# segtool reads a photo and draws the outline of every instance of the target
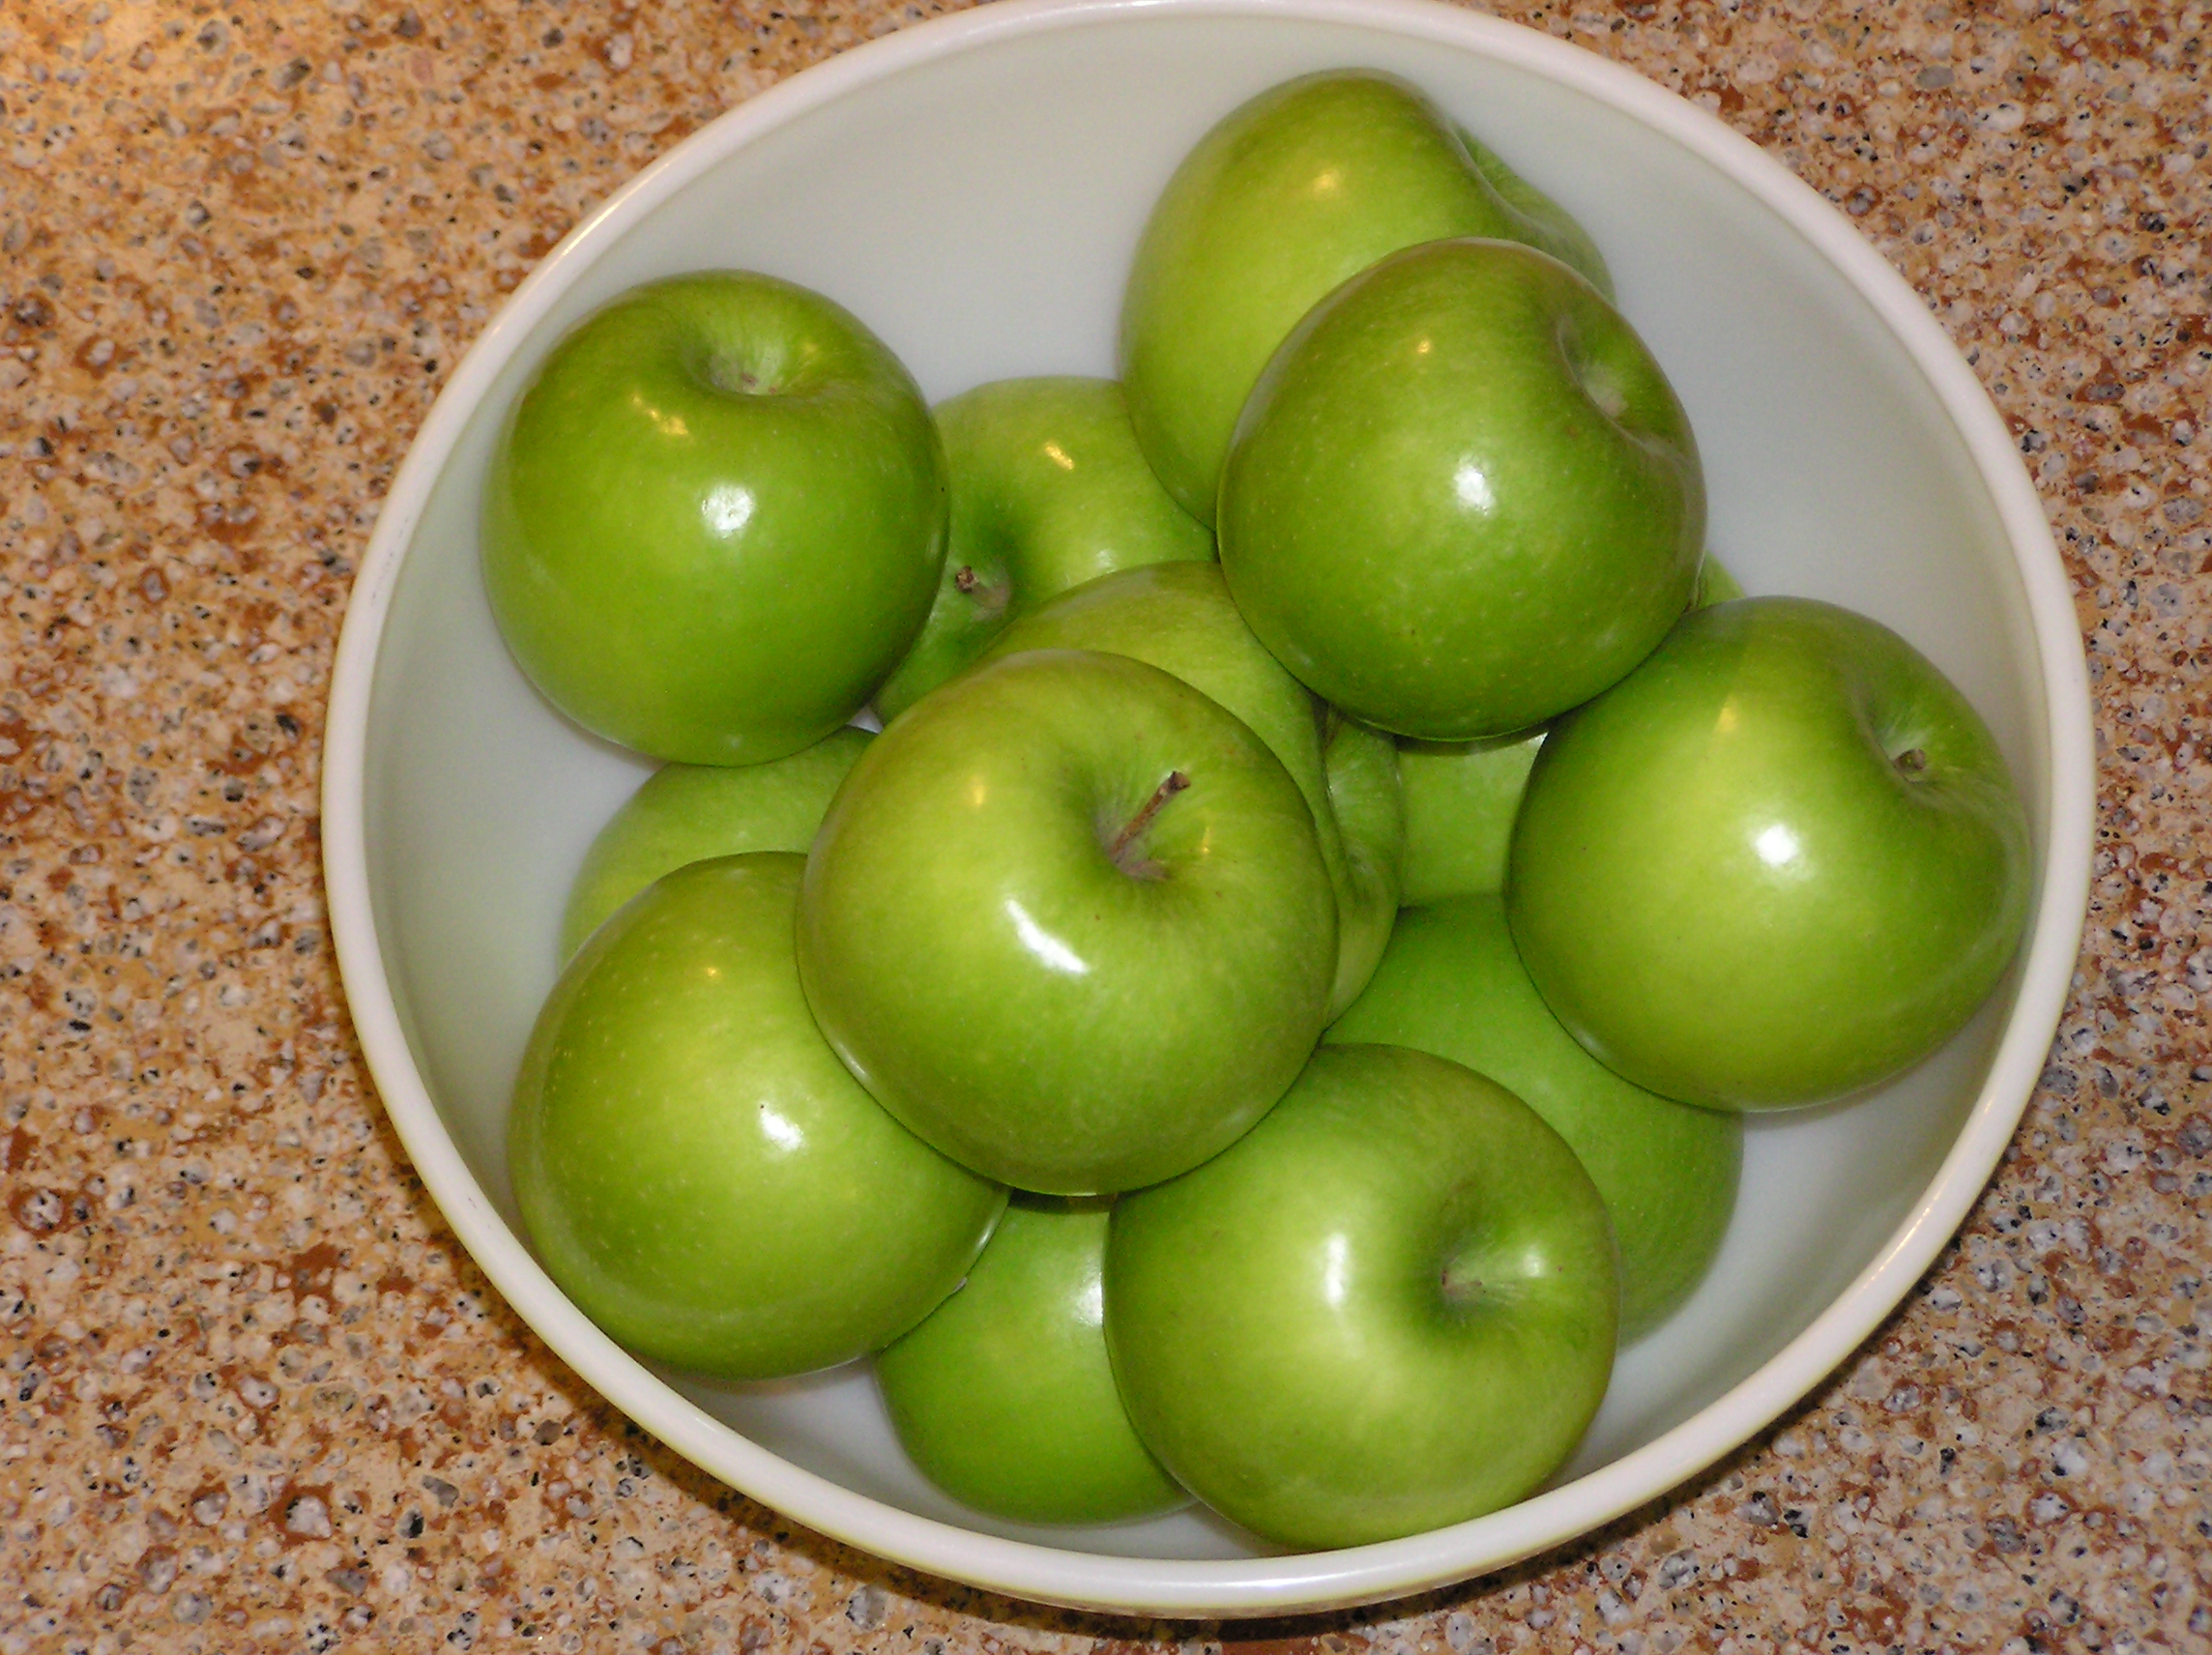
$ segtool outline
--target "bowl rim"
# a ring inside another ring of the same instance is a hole
[[[1013,1597],[1109,1613],[1212,1618],[1288,1614],[1389,1599],[1485,1574],[1579,1536],[1674,1489],[1764,1429],[1846,1359],[1901,1303],[1978,1201],[2032,1094],[2065,1004],[2087,905],[2095,795],[2089,686],[2071,588],[2038,496],[1990,395],[1914,290],[1824,197],[1723,122],[1631,70],[1546,33],[1431,0],[1004,0],[920,23],[832,56],[721,114],[615,190],[521,282],[454,368],[393,479],[361,565],[335,655],[324,743],[322,840],[331,932],[355,1031],[384,1107],[429,1194],[478,1265],[533,1330],[582,1378],[662,1442],[720,1480],[821,1533],[899,1564]],[[1404,1539],[1327,1553],[1205,1561],[1111,1556],[986,1535],[888,1505],[781,1459],[698,1408],[600,1332],[555,1286],[487,1199],[440,1118],[403,1031],[377,935],[366,855],[365,759],[374,667],[396,581],[430,492],[466,422],[500,372],[573,281],[610,244],[702,173],[770,131],[882,78],[994,41],[1156,13],[1349,24],[1472,53],[1591,96],[1692,152],[1772,211],[1845,278],[1899,341],[1959,433],[1993,501],[2024,591],[2048,720],[2047,839],[2016,1001],[1978,1097],[1937,1173],[1861,1273],[1794,1339],[1735,1386],[1650,1442],[1586,1475],[1494,1514]]]

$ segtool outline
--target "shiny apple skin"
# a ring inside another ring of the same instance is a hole
[[[1360,274],[1314,308],[1272,359],[1240,417],[1222,479],[1218,548],[1229,584],[1251,628],[1300,681],[1346,713],[1398,735],[1447,741],[1527,731],[1618,681],[1660,640],[1693,596],[1704,529],[1703,482],[1688,421],[1658,364],[1625,321],[1582,278],[1555,259],[1511,242],[1457,240],[1410,248]]]
[[[865,730],[848,727],[799,752],[753,767],[665,766],[647,780],[597,834],[573,883],[563,919],[561,953],[565,962],[613,912],[664,875],[696,860],[755,852],[805,853],[839,784],[872,736]]]
[[[934,411],[946,451],[951,500],[948,549],[932,611],[916,645],[874,698],[885,722],[978,657],[1009,622],[1058,595],[1120,570],[1184,560],[1211,564],[1215,549],[1209,529],[1183,511],[1163,489],[1136,444],[1121,388],[1118,382],[1071,375],[993,381],[947,400]]]
[[[1383,1541],[1470,1519],[1523,1498],[1567,1459],[1604,1397],[1614,1359],[1618,1296],[1613,1237],[1600,1196],[1567,1144],[1511,1092],[1454,1062],[1391,1046],[1324,1046],[1291,1092],[1247,1137],[1190,1175],[1121,1199],[1110,1224],[1105,1280],[1108,1341],[1124,1401],[1141,1437],[1178,1481],[1233,1521],[1286,1547],[1320,1550]]]
[[[1658,1324],[1696,1289],[1721,1246],[1733,1209],[1742,1161],[1742,1116],[1677,1103],[1632,1086],[1592,1058],[1553,1017],[1517,958],[1499,895],[1460,898],[1403,913],[1369,989],[1324,1037],[1331,1043],[1378,1042],[1410,1047],[1455,1060],[1503,1085],[1536,1111],[1572,1147],[1605,1201],[1619,1246],[1622,1337],[1634,1337]]]
[[[877,1356],[875,1370],[892,1423],[908,1454],[936,1486],[973,1507],[1023,1523],[1106,1524],[1158,1514],[1190,1501],[1140,1442],[1120,1400],[1105,1342],[1102,1277],[1109,1210],[1103,1202],[1066,1204],[1033,1195],[1015,1197],[963,1285],[921,1323]]]
[[[1597,1057],[1639,1087],[1691,1103],[1748,1110],[1790,1108],[1873,1086],[1929,1054],[1961,1027],[1997,984],[2020,941],[2031,882],[2027,820],[2000,751],[1976,711],[1933,664],[1878,622],[1812,599],[1756,596],[1696,612],[1625,682],[1554,726],[1530,778],[1514,834],[1506,904],[1520,955],[1554,1014]]]
[[[589,730],[655,757],[694,764],[756,764],[800,750],[849,721],[912,645],[929,610],[943,564],[946,507],[943,452],[919,389],[893,354],[855,317],[823,296],[762,275],[717,271],[655,282],[620,296],[559,341],[508,411],[485,481],[480,551],[487,594],[504,638],[523,670],[556,707]]]
[[[1120,358],[1138,441],[1168,490],[1189,513],[1212,525],[1222,464],[1239,411],[1271,354],[1313,305],[1341,283],[1390,253],[1442,237],[1486,236],[1537,240],[1545,232],[1507,202],[1471,160],[1451,123],[1422,92],[1392,76],[1369,71],[1334,71],[1284,82],[1232,111],[1188,153],[1155,203],[1136,253],[1121,313]]]
[[[985,663],[923,699],[885,730],[848,775],[808,858],[798,929],[801,978],[822,1032],[880,1102],[926,1141],[988,1176],[1033,1192],[1104,1194],[1175,1176],[1232,1143],[1282,1096],[1318,1039],[1337,960],[1335,901],[1309,807],[1281,762],[1244,723],[1174,676],[1127,657],[1087,651],[1035,651]],[[1108,852],[1135,825],[1121,858]]]
[[[768,1379],[860,1357],[908,1330],[952,1291],[983,1246],[1006,1192],[951,1162],[900,1126],[859,1087],[816,1031],[799,987],[791,939],[802,858],[762,853],[692,864],[663,879],[597,932],[562,976],[539,1015],[518,1076],[509,1132],[510,1174],[526,1229],[550,1275],[599,1326],[637,1355],[718,1379]]]
[[[1396,763],[1387,737],[1322,715],[1311,693],[1281,666],[1244,624],[1215,563],[1176,562],[1124,570],[1067,591],[1011,623],[991,645],[986,659],[1040,649],[1085,649],[1121,654],[1172,673],[1238,717],[1270,747],[1306,798],[1338,905],[1339,964],[1327,1012],[1331,1019],[1352,1003],[1371,974],[1396,911],[1403,848],[1402,808],[1395,803]]]

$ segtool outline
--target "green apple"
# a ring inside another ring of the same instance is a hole
[[[1350,1004],[1371,974],[1397,908],[1397,863],[1402,854],[1394,759],[1387,739],[1341,722],[1326,752],[1314,696],[1275,661],[1243,623],[1215,564],[1181,562],[1127,569],[1068,591],[1010,624],[987,651],[988,659],[1045,648],[1095,650],[1134,658],[1175,675],[1242,719],[1283,763],[1310,807],[1338,907],[1339,965],[1327,1013],[1332,1018]],[[1343,791],[1362,834],[1356,847],[1349,842],[1334,799]]]
[[[794,855],[759,854],[694,863],[667,876],[597,931],[565,972],[538,1016],[516,1085],[509,1131],[510,1174],[524,1223],[550,1275],[602,1329],[640,1356],[717,1379],[757,1380],[851,1361],[907,1331],[954,1289],[989,1235],[1006,1194],[921,1143],[867,1097],[816,1031],[796,977],[792,928],[803,859]]]
[[[913,650],[875,695],[876,709],[886,722],[978,656],[1007,621],[1060,593],[1118,570],[1176,561],[1213,561],[1213,537],[1164,491],[1136,446],[1121,386],[1115,381],[1067,376],[1005,380],[980,386],[941,405],[935,413],[946,455],[951,503],[948,550],[934,606]]]
[[[695,764],[752,764],[807,747],[848,721],[909,649],[928,613],[944,559],[946,502],[943,452],[918,388],[889,349],[829,299],[766,276],[717,271],[652,283],[624,294],[563,337],[515,399],[498,438],[484,490],[480,551],[487,592],[502,633],[524,671],[557,708],[594,732],[658,757]]]
[[[1327,1041],[1400,1044],[1458,1061],[1512,1089],[1568,1142],[1604,1199],[1618,1241],[1623,1335],[1647,1331],[1688,1296],[1717,1253],[1732,1210],[1742,1157],[1742,1117],[1670,1101],[1632,1086],[1590,1057],[1548,1011],[1514,952],[1500,897],[1489,895],[1455,900],[1402,915],[1378,973],[1360,1001],[1326,1033]]]
[[[1703,608],[1743,597],[1746,594],[1741,584],[1719,560],[1708,551],[1701,565],[1698,584],[1692,608]]]
[[[964,1284],[921,1323],[878,1355],[875,1372],[895,1429],[909,1455],[935,1485],[971,1506],[1018,1521],[1042,1524],[1111,1523],[1170,1510],[1189,1501],[1140,1442],[1119,1398],[1105,1341],[1102,1274],[1108,1225],[1107,1204],[1016,1196]]]
[[[1457,239],[1399,252],[1346,283],[1309,313],[1273,358],[1244,408],[1222,478],[1219,522],[1221,565],[1246,623],[1297,678],[1345,712],[1399,735],[1459,740],[1528,730],[1615,682],[1654,646],[1691,600],[1705,519],[1702,476],[1688,421],[1657,363],[1626,323],[1588,283],[1553,258],[1513,243]]]
[[[1503,890],[1513,821],[1545,732],[1539,731],[1468,742],[1402,741],[1399,759],[1405,818],[1404,903],[1413,906]],[[1701,607],[1745,595],[1732,575],[1708,552],[1702,565],[1694,606]]]
[[[1534,768],[1514,831],[1506,902],[1519,953],[1552,1011],[1598,1059],[1640,1087],[1689,1102],[1736,1109],[1783,1108],[1830,1098],[1872,1085],[1926,1056],[1959,1029],[1995,985],[2017,948],[2031,877],[2026,818],[1998,748],[1975,711],[1933,664],[1878,622],[1811,599],[1758,596],[1695,612],[1624,682],[1554,726]]]
[[[1467,742],[1401,741],[1399,757],[1406,820],[1407,852],[1404,868],[1404,902],[1409,906],[1423,906],[1454,897],[1498,892],[1503,888],[1513,820],[1546,731],[1540,728],[1532,733]]]
[[[607,917],[660,877],[696,860],[753,852],[805,852],[838,786],[871,737],[866,730],[848,727],[799,752],[753,767],[666,766],[650,777],[606,825],[592,845],[572,886],[562,927],[561,955],[568,960]]]
[[[1401,902],[1406,846],[1406,815],[1394,740],[1329,709],[1325,713],[1324,758],[1330,803],[1343,836],[1349,899],[1339,899],[1339,971],[1331,1002],[1332,1018],[1364,990],[1387,945]]]
[[[1441,238],[1499,236],[1549,247],[1561,241],[1557,222],[1537,222],[1501,194],[1448,119],[1417,88],[1370,70],[1312,74],[1278,86],[1237,108],[1206,134],[1180,163],[1153,208],[1135,256],[1121,317],[1120,363],[1138,441],[1169,492],[1195,517],[1213,523],[1219,474],[1239,411],[1269,357],[1305,313],[1329,291],[1391,252]]]
[[[1275,1111],[1224,1153],[1181,1178],[1124,1197],[1111,1218],[1105,1272],[1107,1337],[1122,1397],[1141,1437],[1179,1481],[1230,1519],[1279,1544],[1316,1550],[1378,1542],[1470,1519],[1522,1498],[1566,1460],[1604,1397],[1614,1358],[1618,1297],[1613,1238],[1599,1192],[1563,1140],[1504,1088],[1452,1061],[1394,1046],[1324,1046]]]
[[[1172,1177],[1234,1142],[1283,1094],[1319,1037],[1337,961],[1335,900],[1310,811],[1290,772],[1244,723],[1174,676],[1133,659],[1095,652],[1041,650],[986,662],[909,709],[864,752],[836,798],[809,857],[799,916],[799,956],[808,1001],[826,1036],[877,1099],[926,1141],[986,1176],[1034,1192],[1102,1194]]]

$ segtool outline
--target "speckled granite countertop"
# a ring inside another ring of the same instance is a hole
[[[337,1646],[979,1652],[1175,1642],[1302,1650],[1711,1649],[2212,1649],[2212,1393],[2197,1303],[2212,1244],[2212,1059],[2198,996],[2212,991],[2199,729],[2212,669],[2204,412],[2212,263],[2204,7],[1638,0],[1503,10],[1628,63],[1720,113],[1841,204],[1931,302],[2013,421],[2059,531],[2093,664],[2103,768],[2093,911],[2073,1003],[2017,1144],[1962,1238],[1877,1340],[1776,1429],[1691,1487],[1563,1553],[1447,1592],[1349,1616],[1235,1629],[1089,1620],[978,1596],[840,1549],[723,1490],[635,1432],[541,1349],[459,1254],[382,1119],[349,1031],[324,925],[317,854],[318,733],[347,586],[387,482],[448,368],[522,274],[593,202],[679,136],[757,89],[921,10],[674,0],[638,9],[527,0],[482,9],[384,0],[271,0],[247,6],[33,0],[0,18],[0,1649],[323,1650]]]

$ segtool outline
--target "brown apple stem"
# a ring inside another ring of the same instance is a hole
[[[976,591],[979,581],[971,566],[962,566],[957,571],[954,577],[954,587],[964,595],[971,595]]]
[[[1925,751],[1917,746],[1906,750],[1895,756],[1893,763],[1900,771],[1907,775],[1917,775],[1926,769],[1928,761]]]
[[[1128,848],[1140,838],[1166,803],[1190,785],[1188,777],[1179,770],[1171,770],[1146,802],[1120,830],[1107,848],[1109,857],[1119,865],[1122,864]]]

